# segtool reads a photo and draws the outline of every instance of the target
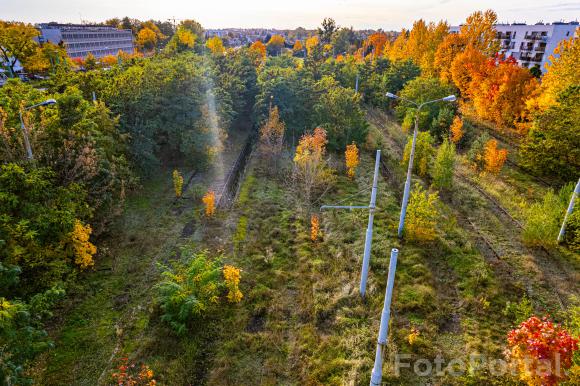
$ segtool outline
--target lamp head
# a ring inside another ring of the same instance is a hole
[[[456,101],[456,99],[457,99],[455,95],[450,95],[442,99],[443,101],[452,102]]]
[[[389,98],[391,98],[396,99],[397,97],[397,96],[389,92],[388,91],[385,95]]]
[[[49,99],[45,101],[40,104],[42,106],[55,104],[57,103],[55,99]]]

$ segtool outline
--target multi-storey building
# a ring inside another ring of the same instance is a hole
[[[37,25],[40,35],[38,38],[39,42],[50,42],[56,44],[63,43],[70,58],[85,58],[90,52],[97,58],[109,55],[116,55],[119,51],[123,51],[127,53],[133,53],[134,47],[132,31],[120,29],[110,26],[85,25],[63,24],[50,23]]]
[[[578,22],[565,23],[559,22],[555,22],[551,24],[538,24],[534,25],[518,24],[499,24],[495,25],[497,33],[497,39],[500,45],[500,52],[507,57],[512,56],[523,67],[531,67],[538,65],[542,72],[546,71],[545,65],[549,60],[550,55],[552,55],[559,42],[574,36],[579,25]],[[450,27],[451,32],[458,32],[461,27]]]

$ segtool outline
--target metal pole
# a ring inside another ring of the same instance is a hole
[[[376,156],[375,165],[371,195],[369,207],[369,215],[367,231],[366,232],[365,245],[361,272],[360,291],[361,297],[365,296],[368,274],[373,233],[373,228],[374,214],[376,206],[376,199],[378,183],[378,176],[380,161],[381,151],[377,149]]]
[[[356,75],[355,86],[355,92],[358,93],[359,81],[359,74]]]
[[[412,146],[409,161],[403,197],[398,230],[398,237],[401,238],[403,234],[404,224],[408,202],[409,198],[413,164],[414,159],[415,149],[418,132],[418,127],[419,111],[423,105],[420,105],[417,110],[415,120],[415,126],[413,135]]]
[[[33,159],[33,155],[26,126],[25,125],[23,120],[22,111],[19,111],[19,115],[21,126],[22,131],[23,133],[24,143],[27,154],[27,159],[32,160]]]
[[[391,255],[390,260],[384,304],[381,316],[374,366],[371,375],[370,386],[377,386],[381,385],[383,360],[383,351],[387,343],[389,322],[390,318],[390,309],[394,284],[395,275],[398,255],[398,249],[394,248],[391,251]]]
[[[563,221],[559,234],[557,238],[557,242],[560,243],[563,239],[565,232],[566,223],[568,218],[572,213],[574,208],[576,196],[580,195],[580,178],[572,194],[568,208],[564,218]]]

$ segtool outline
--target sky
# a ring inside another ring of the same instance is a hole
[[[325,16],[334,18],[339,26],[352,26],[356,29],[371,29],[398,30],[412,26],[413,21],[422,18],[429,21],[447,20],[452,26],[461,23],[472,11],[490,8],[496,11],[500,22],[526,22],[531,25],[537,22],[572,21],[580,19],[580,1],[518,0],[489,0],[485,2],[466,0],[255,0],[220,0],[216,1],[200,0],[0,0],[0,20],[15,20],[33,23],[54,21],[63,23],[98,22],[111,18],[127,16],[143,20],[153,19],[162,21],[175,18],[177,22],[182,19],[192,18],[200,22],[205,28],[250,27],[293,29],[300,26],[308,29],[317,27]]]

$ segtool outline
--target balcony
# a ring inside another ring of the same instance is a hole
[[[520,46],[520,51],[531,51],[533,50],[533,46],[531,45],[527,45],[525,46]]]
[[[546,46],[539,46],[537,47],[536,48],[536,52],[540,52],[544,53],[546,50]]]
[[[510,40],[511,38],[511,33],[504,33],[498,32],[496,36],[496,39],[501,40],[505,39]]]
[[[546,35],[532,34],[526,34],[524,38],[524,39],[529,40],[533,40],[544,41],[548,38],[547,37]]]

